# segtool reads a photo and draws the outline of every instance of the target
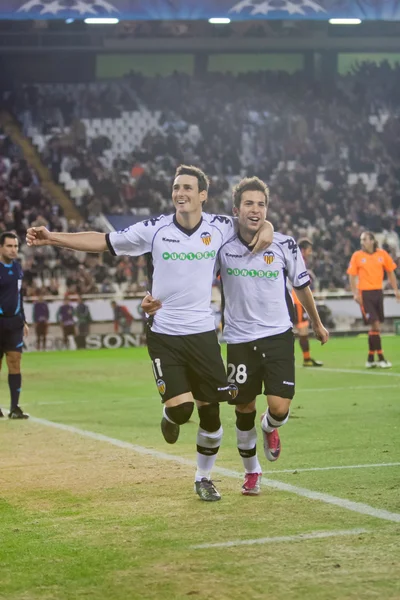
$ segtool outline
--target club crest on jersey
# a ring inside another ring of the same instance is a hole
[[[203,232],[201,235],[202,242],[207,246],[210,245],[211,241],[211,234],[208,232]]]
[[[165,382],[161,379],[158,379],[156,382],[157,387],[160,394],[163,395],[165,394],[166,390],[166,386]]]
[[[271,251],[267,251],[263,254],[264,260],[268,266],[269,265],[274,261],[274,253]]]

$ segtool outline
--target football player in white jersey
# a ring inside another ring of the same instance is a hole
[[[171,193],[176,214],[149,219],[131,226],[125,230],[108,234],[92,232],[76,233],[53,233],[42,227],[29,228],[27,232],[27,246],[54,245],[87,252],[102,252],[108,249],[114,255],[148,255],[152,270],[151,301],[155,298],[158,311],[147,327],[147,341],[157,387],[163,402],[162,434],[167,442],[173,444],[178,440],[180,426],[190,419],[196,402],[200,419],[197,437],[197,469],[195,477],[195,490],[201,499],[207,501],[219,500],[220,496],[211,479],[211,473],[222,438],[222,429],[219,414],[219,402],[228,400],[231,387],[228,383],[214,327],[214,317],[211,308],[211,289],[216,256],[219,249],[235,232],[232,218],[202,213],[203,205],[207,199],[209,181],[206,175],[196,167],[182,165],[176,171]],[[273,226],[266,222],[254,250],[268,246],[273,236]]]
[[[264,253],[252,254],[249,243],[266,218],[269,198],[268,186],[257,177],[242,180],[233,190],[234,215],[238,217],[239,232],[221,247],[217,260],[220,273],[224,305],[224,337],[227,342],[228,381],[238,387],[238,394],[228,402],[235,405],[237,444],[246,474],[241,492],[246,495],[256,495],[260,492],[261,468],[256,451],[256,396],[261,393],[263,383],[268,407],[261,421],[265,455],[269,461],[278,460],[281,448],[278,428],[288,422],[290,404],[295,392],[294,347],[293,324],[293,306],[286,285],[287,276],[309,316],[316,338],[323,344],[327,342],[329,336],[320,319],[309,287],[310,279],[302,257],[293,238],[275,232],[273,242]]]

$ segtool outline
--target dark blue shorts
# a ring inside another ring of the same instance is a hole
[[[0,317],[0,359],[4,353],[12,351],[22,352],[23,346],[23,331],[24,323],[22,317],[18,315],[11,317]]]

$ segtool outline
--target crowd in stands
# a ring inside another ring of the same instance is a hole
[[[68,293],[72,295],[101,294],[110,294],[114,295],[122,290],[128,294],[143,290],[146,286],[146,264],[142,257],[134,260],[124,257],[116,261],[106,253],[102,256],[83,253],[77,253],[64,249],[46,246],[34,250],[23,245],[22,261],[24,272],[23,286],[25,297],[35,297],[41,294],[47,296],[59,296]],[[79,225],[73,220],[67,221],[60,206],[54,203],[42,186],[34,169],[30,167],[22,156],[21,150],[0,128],[0,233],[7,231],[14,231],[23,243],[27,227],[44,225],[53,231],[79,232],[92,229],[88,222],[82,221]]]
[[[297,238],[307,236],[313,241],[315,254],[312,266],[320,291],[347,288],[346,266],[353,251],[359,248],[359,235],[365,228],[376,233],[380,243],[400,262],[400,67],[362,63],[349,74],[329,83],[311,81],[303,73],[261,72],[238,75],[213,73],[198,77],[177,73],[167,77],[146,78],[136,73],[104,85],[101,97],[96,86],[67,88],[66,94],[47,86],[32,86],[16,91],[7,98],[25,131],[33,125],[50,135],[41,156],[57,181],[61,172],[68,172],[76,179],[88,179],[91,189],[80,201],[79,207],[84,219],[83,228],[89,228],[97,214],[132,214],[139,208],[146,208],[150,214],[171,211],[170,192],[171,180],[175,167],[182,162],[199,165],[212,177],[208,212],[231,213],[230,189],[239,176],[257,175],[269,183],[271,192],[269,215],[276,229]],[[107,293],[117,282],[132,292],[145,286],[145,266],[141,260],[126,260],[74,255],[66,251],[47,249],[42,254],[26,257],[28,270],[53,281],[63,272],[68,289],[82,293]],[[76,230],[76,224],[66,223],[59,209],[45,196],[32,172],[5,138],[0,159],[3,187],[0,193],[0,227],[15,228],[21,235],[28,223],[43,219],[53,228]],[[112,144],[105,134],[89,139],[82,118],[117,118],[124,110],[133,111],[141,107],[159,112],[158,126],[147,132],[140,145],[127,153],[115,155],[111,163],[104,160],[104,153]]]

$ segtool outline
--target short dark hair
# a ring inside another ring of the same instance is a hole
[[[174,179],[181,175],[187,175],[196,177],[198,181],[198,186],[199,192],[208,191],[209,186],[210,182],[206,174],[199,168],[192,165],[187,165],[181,164],[176,170],[175,174]]]
[[[18,237],[15,233],[11,232],[3,232],[0,236],[0,246],[4,246],[6,238],[16,239],[19,243],[19,239]]]
[[[377,250],[379,246],[377,241],[373,232],[369,231],[364,231],[363,233],[367,235],[368,235],[369,239],[374,242],[374,251],[376,251]]]
[[[265,196],[265,200],[266,206],[268,209],[269,199],[269,188],[267,184],[257,177],[243,178],[232,190],[233,202],[234,207],[240,208],[241,199],[242,195],[245,191],[261,191]]]
[[[311,247],[312,249],[313,245],[313,244],[310,239],[306,238],[302,238],[298,240],[298,246],[300,249],[301,250],[305,250]]]

